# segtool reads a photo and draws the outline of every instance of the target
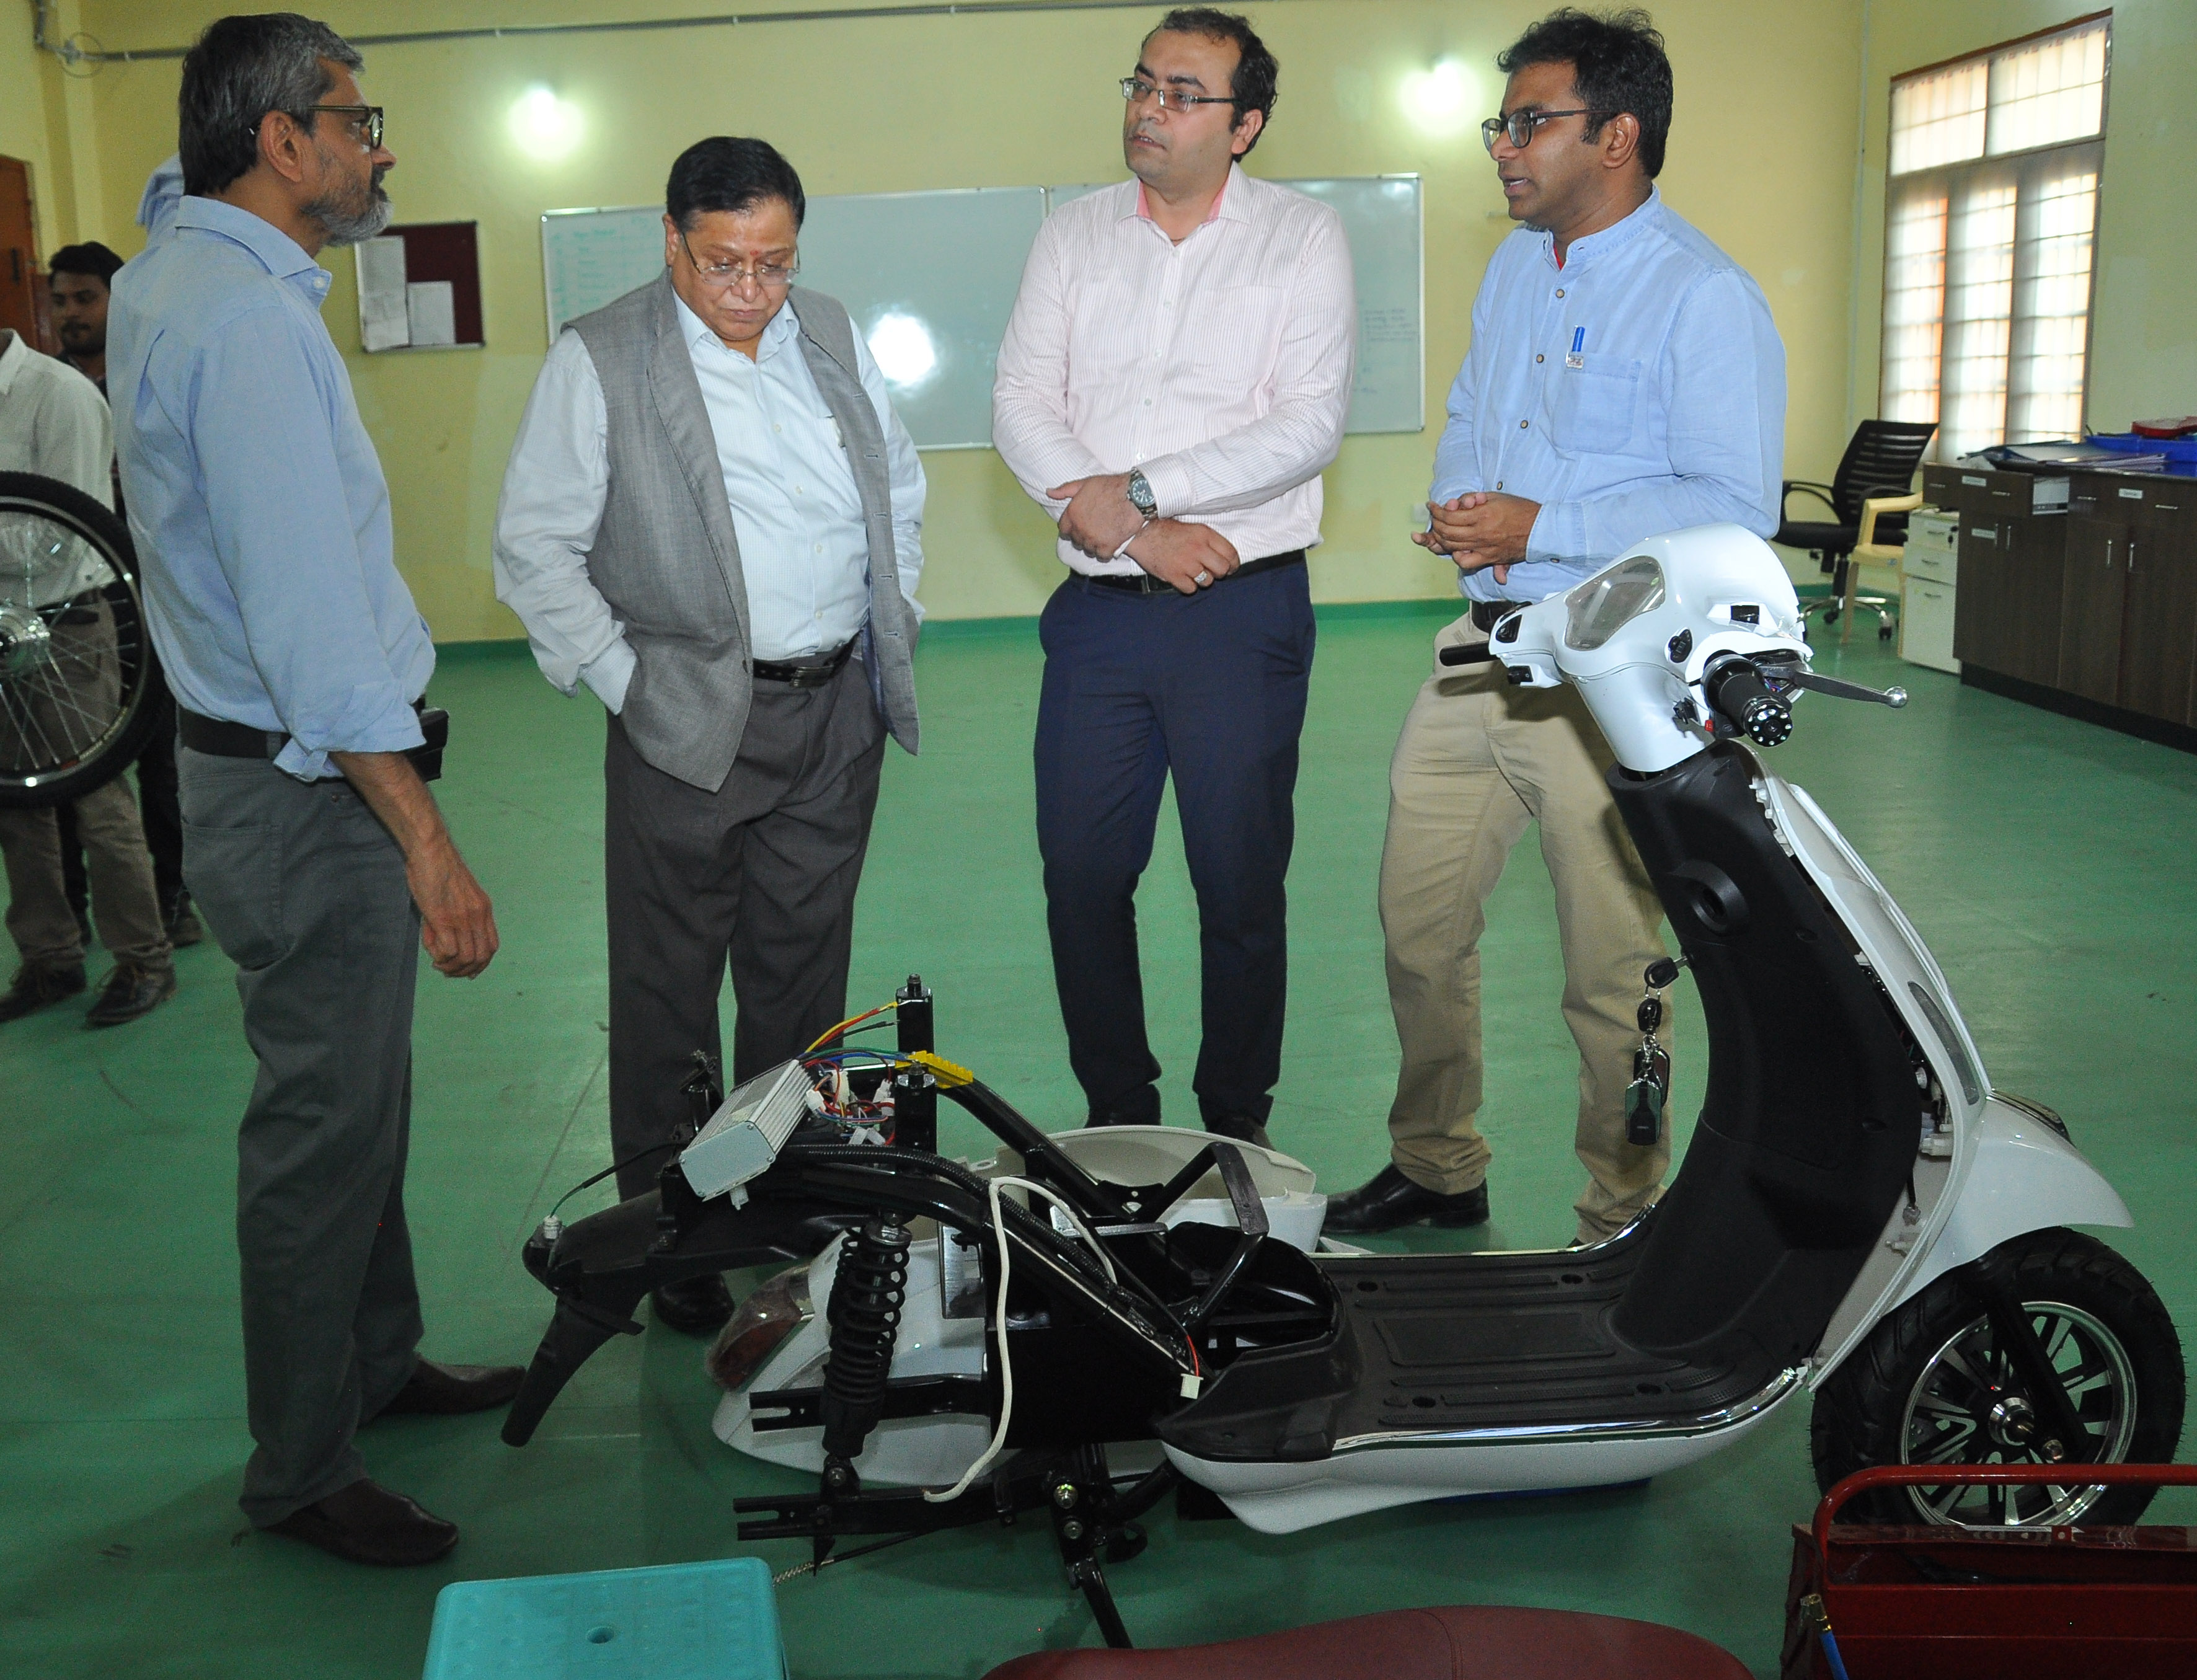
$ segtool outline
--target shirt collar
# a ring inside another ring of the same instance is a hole
[[[1615,224],[1573,241],[1567,252],[1562,271],[1567,274],[1629,242],[1649,228],[1659,225],[1664,214],[1659,188],[1652,185],[1649,199]],[[1552,268],[1556,267],[1553,235],[1545,232],[1540,235],[1542,255]]]
[[[4,350],[0,350],[0,397],[5,397],[32,351],[20,333],[9,332]]]
[[[1240,184],[1245,178],[1239,163],[1232,163],[1228,176],[1200,226],[1209,226],[1222,219],[1242,223],[1249,221],[1243,205],[1243,192]],[[1121,219],[1140,219],[1152,222],[1146,188],[1140,179],[1132,209]]]
[[[780,351],[800,330],[797,316],[789,298],[765,328],[758,345],[757,362]],[[683,339],[692,347],[698,345],[724,348],[723,341],[698,316],[673,288],[672,295]]]
[[[285,233],[257,214],[221,200],[192,194],[183,199],[171,225],[177,229],[196,228],[225,238],[249,251],[275,278],[289,280],[312,296],[316,304],[325,298],[333,276]]]

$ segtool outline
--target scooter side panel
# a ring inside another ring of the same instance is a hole
[[[1639,1437],[1405,1445],[1342,1452],[1316,1462],[1223,1463],[1198,1458],[1168,1445],[1166,1454],[1182,1474],[1219,1495],[1239,1520],[1260,1532],[1282,1534],[1373,1511],[1423,1502],[1479,1495],[1604,1486],[1645,1480],[1683,1468],[1724,1449],[1753,1431],[1801,1387],[1783,1380],[1775,1397],[1747,1416],[1693,1433]]]

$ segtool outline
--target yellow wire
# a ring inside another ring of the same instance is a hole
[[[815,1040],[803,1052],[803,1056],[812,1053],[843,1034],[849,1028],[877,1016],[896,1009],[896,999],[846,1019],[828,1030]]]

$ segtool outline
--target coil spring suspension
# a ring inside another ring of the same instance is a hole
[[[826,1461],[850,1461],[860,1454],[867,1435],[881,1418],[898,1324],[906,1295],[911,1232],[888,1216],[871,1219],[843,1242],[826,1314],[831,1334],[820,1412]]]

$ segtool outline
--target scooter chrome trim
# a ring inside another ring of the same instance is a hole
[[[1685,1438],[1719,1432],[1754,1418],[1774,1406],[1808,1377],[1807,1365],[1788,1366],[1753,1395],[1732,1405],[1693,1417],[1544,1425],[1506,1426],[1446,1431],[1383,1432],[1336,1441],[1330,1457],[1377,1449],[1442,1448],[1500,1444]]]

